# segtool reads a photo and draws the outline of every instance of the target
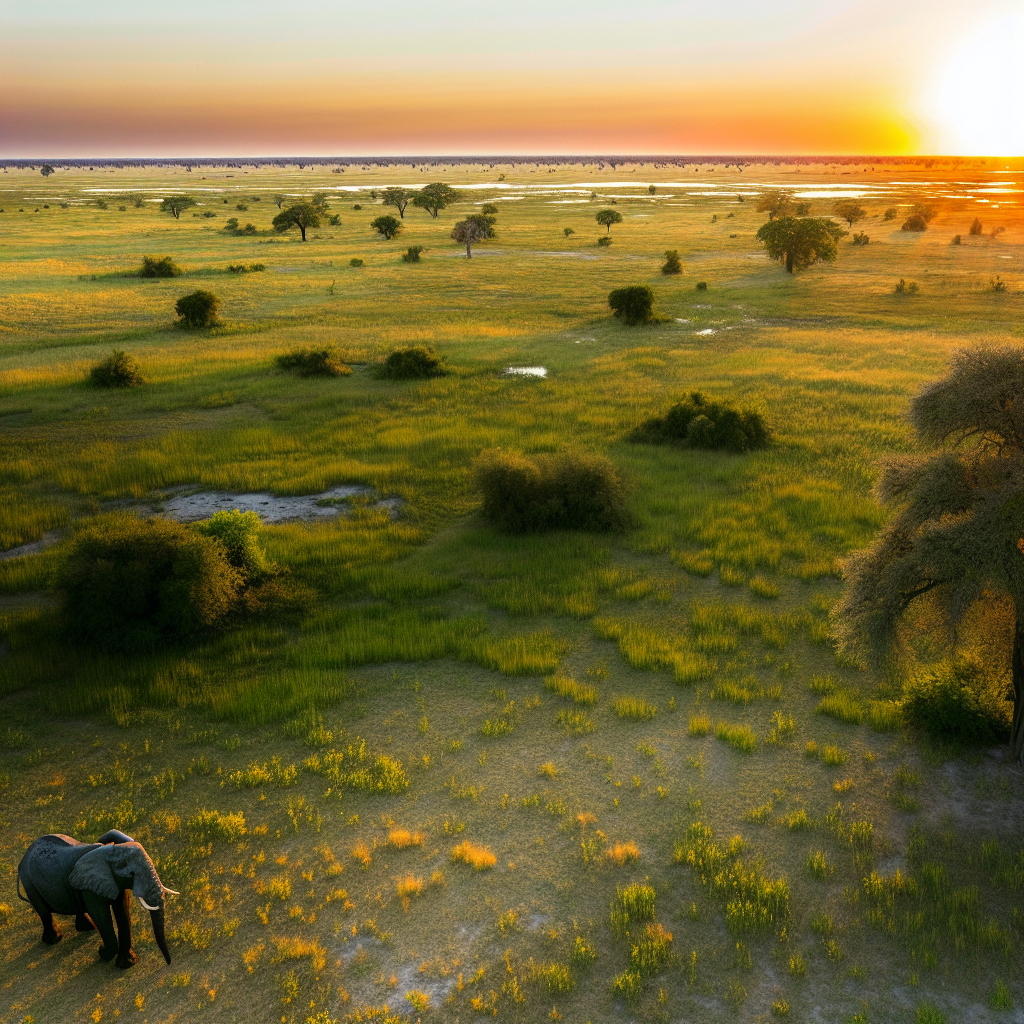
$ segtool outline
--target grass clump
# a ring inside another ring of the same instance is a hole
[[[767,580],[763,577],[759,576],[754,576],[749,581],[749,590],[756,596],[768,599],[773,599],[779,597],[780,589],[778,585]]]
[[[630,965],[642,978],[663,970],[671,961],[673,936],[659,923],[650,923],[641,932],[636,942],[632,943],[630,949]]]
[[[351,367],[340,360],[336,351],[331,346],[319,349],[309,348],[297,349],[277,356],[276,363],[280,369],[293,371],[305,377],[320,376],[335,377],[352,375]]]
[[[598,693],[595,687],[579,682],[573,678],[555,675],[545,679],[545,688],[563,698],[568,699],[579,705],[591,706],[597,703]]]
[[[626,502],[626,489],[620,473],[606,457],[581,453],[528,457],[495,448],[482,453],[475,462],[476,482],[483,496],[482,512],[484,519],[507,533],[528,533],[559,529],[605,532],[625,529],[631,521]]]
[[[231,772],[228,776],[228,781],[239,789],[248,788],[252,789],[271,785],[288,786],[295,784],[298,778],[298,768],[294,765],[285,765],[281,756],[274,756],[269,763],[252,762],[248,767]]]
[[[466,864],[478,871],[488,870],[494,867],[496,863],[496,857],[487,847],[475,844],[467,840],[452,848],[450,856],[453,862]]]
[[[834,866],[828,860],[825,854],[821,851],[812,851],[808,856],[806,863],[806,868],[809,874],[813,877],[820,880],[827,880],[834,874]]]
[[[224,546],[230,564],[240,571],[247,582],[254,582],[264,579],[279,570],[276,564],[269,561],[258,539],[263,526],[257,512],[250,511],[244,513],[238,510],[215,512],[209,519],[194,525],[197,531],[220,542]]]
[[[424,836],[418,832],[411,832],[405,829],[395,828],[389,831],[388,840],[389,845],[398,850],[403,850],[413,846],[421,846]]]
[[[612,990],[615,995],[623,997],[628,1003],[633,1004],[637,1002],[642,994],[643,988],[643,979],[638,971],[631,969],[621,973],[614,978],[612,985]],[[599,242],[604,240],[599,238]]]
[[[175,308],[181,326],[188,329],[203,329],[217,326],[220,300],[214,293],[204,290],[198,290],[178,299]]]
[[[636,924],[653,921],[655,912],[655,889],[647,883],[634,882],[625,887],[617,886],[616,895],[611,905],[610,920],[613,932],[620,937],[626,936]]]
[[[414,346],[392,351],[377,369],[376,376],[381,379],[401,380],[416,379],[428,379],[446,375],[450,371],[444,366],[443,358],[426,346]]]
[[[336,786],[372,794],[387,794],[394,795],[405,791],[409,784],[409,778],[401,762],[387,754],[372,754],[367,748],[365,741],[358,738],[344,750],[332,750],[312,755],[303,762],[304,770],[327,778]]]
[[[203,809],[188,819],[185,826],[186,832],[200,843],[214,840],[235,841],[245,835],[248,830],[243,812],[223,813],[213,810]]]
[[[581,973],[590,968],[597,958],[597,952],[593,945],[580,935],[576,935],[568,958],[570,967],[577,973]]]
[[[689,735],[692,737],[702,737],[708,735],[711,731],[712,724],[709,716],[705,715],[696,715],[689,718]]]
[[[734,725],[724,722],[720,722],[716,725],[715,732],[716,738],[727,743],[739,751],[745,753],[751,753],[756,747],[756,736],[749,726],[743,725]]]
[[[626,696],[612,700],[612,707],[618,717],[638,721],[652,719],[657,713],[657,707],[640,698],[630,696]]]
[[[604,855],[606,861],[621,867],[638,860],[640,856],[639,847],[633,842],[620,843],[618,842],[605,850]]]
[[[556,714],[556,725],[570,736],[579,736],[591,733],[596,729],[594,723],[585,712],[578,710],[562,710]]]
[[[173,260],[170,256],[155,257],[149,256],[143,256],[142,265],[138,273],[139,278],[172,278],[181,276],[182,270]]]
[[[629,439],[635,442],[657,444],[677,444],[685,447],[726,450],[739,453],[765,447],[769,443],[771,432],[760,413],[749,409],[736,409],[728,403],[713,401],[701,392],[695,390],[686,399],[673,405],[664,416],[650,418],[632,432]]]
[[[830,716],[850,724],[858,724],[863,720],[865,712],[863,705],[851,694],[844,692],[834,692],[824,697],[817,706],[816,713]]]
[[[93,365],[90,370],[89,377],[91,383],[95,386],[109,388],[124,388],[141,386],[146,382],[135,359],[123,351],[114,349],[107,358]]]

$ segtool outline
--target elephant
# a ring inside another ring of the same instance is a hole
[[[155,940],[167,963],[171,962],[164,931],[164,900],[166,894],[179,895],[162,885],[155,868],[144,848],[122,832],[111,830],[94,843],[84,843],[63,834],[52,834],[40,837],[31,844],[18,866],[18,897],[33,906],[43,924],[42,942],[54,945],[63,937],[53,924],[53,914],[74,915],[76,930],[80,932],[98,930],[103,941],[98,956],[107,961],[116,958],[117,967],[130,968],[138,960],[131,947],[131,921],[128,891],[132,891],[139,903],[150,912]]]

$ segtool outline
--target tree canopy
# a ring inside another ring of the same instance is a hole
[[[759,198],[755,208],[759,212],[767,212],[770,221],[782,216],[787,215],[794,206],[794,198],[792,192],[780,190],[764,192]]]
[[[429,184],[414,194],[411,200],[414,206],[427,210],[433,218],[437,218],[439,211],[457,202],[462,198],[461,193],[442,182]]]
[[[606,227],[609,234],[611,225],[622,222],[622,215],[617,211],[609,209],[603,209],[596,214],[595,218],[598,223]]]
[[[839,202],[834,207],[835,214],[848,222],[849,227],[852,228],[854,223],[862,219],[867,215],[866,211],[855,202]]]
[[[273,218],[272,225],[277,232],[284,233],[294,227],[299,227],[302,242],[306,242],[306,229],[311,228],[317,228],[321,226],[321,217],[324,207],[311,202],[295,204],[284,209]]]
[[[914,611],[927,612],[923,621],[957,647],[960,627],[980,607],[986,611],[986,623],[1008,655],[1013,698],[1011,745],[1014,760],[1024,765],[1024,347],[1009,346],[956,352],[948,375],[923,389],[912,404],[909,416],[921,444],[937,447],[931,454],[894,456],[884,462],[876,493],[893,514],[872,546],[851,555],[842,566],[847,590],[833,612],[834,636],[842,652],[865,655],[879,665],[899,655]]]
[[[383,205],[396,208],[400,214],[400,218],[404,219],[404,212],[413,196],[413,192],[401,187],[389,187],[384,190],[382,198]]]
[[[390,215],[384,215],[378,217],[372,221],[370,226],[376,231],[383,236],[385,240],[390,240],[398,235],[401,230],[401,222],[396,218]]]
[[[44,164],[40,170],[41,175],[45,178],[53,174],[55,169],[50,164]]]
[[[160,208],[162,212],[171,213],[175,219],[179,219],[180,215],[183,211],[196,205],[196,200],[189,196],[183,195],[165,197],[162,201]]]
[[[767,222],[759,229],[756,236],[762,243],[769,257],[782,263],[790,273],[818,262],[833,262],[837,255],[837,241],[848,233],[826,218],[797,218],[787,216]]]
[[[493,226],[496,218],[477,213],[454,225],[450,238],[466,245],[467,258],[471,258],[472,254],[471,250],[473,243],[495,237]]]

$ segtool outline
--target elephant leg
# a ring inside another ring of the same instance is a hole
[[[23,883],[26,895],[30,903],[40,918],[43,926],[42,940],[44,944],[54,945],[60,941],[62,936],[54,925],[52,911],[38,890],[30,883]]]
[[[95,930],[95,926],[87,915],[83,899],[81,893],[75,893],[75,926],[77,932],[85,932]]]
[[[118,945],[117,966],[123,969],[127,969],[136,963],[137,957],[132,949],[131,918],[129,891],[126,889],[121,892],[118,899],[113,902],[112,908],[117,927],[119,939]]]
[[[118,941],[111,915],[111,901],[90,892],[82,892],[83,901],[89,917],[99,932],[103,942],[99,950],[99,956],[105,960],[112,960],[118,953]]]

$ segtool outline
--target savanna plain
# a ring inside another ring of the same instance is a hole
[[[0,1021],[285,1022],[514,1020],[519,1021],[1024,1021],[1024,779],[997,742],[965,747],[927,736],[900,716],[905,681],[836,654],[827,616],[843,589],[837,561],[871,541],[885,518],[871,491],[880,457],[916,450],[906,409],[960,347],[1020,344],[1024,317],[1022,168],[1004,161],[803,163],[468,164],[192,167],[9,169],[0,177],[0,550],[33,546],[0,561]],[[66,636],[48,584],[75,527],[112,508],[164,515],[185,494],[316,496],[344,484],[363,489],[313,518],[266,523],[258,538],[294,595],[194,644],[131,656],[79,647]],[[137,964],[125,972],[98,958],[95,932],[42,946],[38,917],[15,897],[15,867],[31,840],[51,831],[91,841],[112,827],[144,843],[166,884],[170,967],[137,919]],[[503,534],[481,519],[473,460],[493,447],[527,454],[586,452],[607,456],[627,479],[632,526],[618,533]],[[865,209],[833,262],[789,274],[757,244],[759,197],[780,188],[825,217],[845,198]],[[629,433],[694,390],[762,413],[773,441],[746,455],[633,442]],[[391,241],[371,229],[384,187],[448,182],[463,198],[434,217],[410,205]],[[382,380],[374,369],[394,348],[430,346],[452,372],[429,380]],[[305,240],[270,230],[277,194],[293,202],[325,191],[329,210]],[[656,323],[632,328],[609,316],[609,290],[640,283],[654,290]],[[346,377],[302,377],[279,368],[279,354],[327,345],[354,371]],[[122,391],[93,387],[88,369],[114,349],[128,351],[148,382]],[[193,332],[175,326],[175,300],[200,287],[220,297],[220,326]],[[495,237],[466,250],[448,234],[486,202],[497,206]],[[172,256],[183,276],[151,280],[131,276],[145,256]],[[900,231],[911,209],[932,207],[926,231]],[[198,202],[174,219],[159,200],[179,193]],[[665,250],[677,250],[683,273],[661,275]],[[921,634],[920,671],[942,661]],[[623,215],[608,231],[594,220],[607,207]],[[411,244],[425,247],[419,263],[400,260]]]

